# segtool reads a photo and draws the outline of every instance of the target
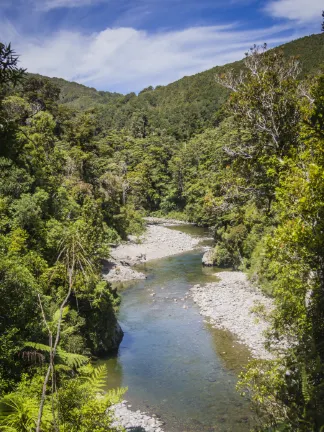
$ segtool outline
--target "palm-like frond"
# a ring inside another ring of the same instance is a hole
[[[24,342],[24,347],[28,348],[32,348],[38,351],[47,352],[45,353],[50,353],[50,346],[48,345],[43,344],[35,342],[30,342],[26,341],[28,342]]]
[[[81,371],[81,377],[89,386],[94,393],[102,393],[107,381],[107,369],[106,365],[100,365],[94,368],[90,364],[83,369],[84,374],[82,377],[82,370]],[[104,393],[104,398],[110,406],[111,405],[118,403],[122,400],[122,396],[125,394],[128,389],[126,388],[118,388],[112,389]]]
[[[58,358],[62,361],[62,363],[70,367],[71,368],[78,368],[85,364],[89,362],[89,358],[80,354],[70,353],[69,353],[65,351],[60,348],[57,349],[57,354]]]
[[[69,353],[60,348],[58,348],[56,352],[56,356],[55,357],[57,361],[67,366],[71,369],[72,368],[78,368],[85,364],[89,362],[89,358],[80,354]],[[33,342],[25,342],[24,345],[25,347],[32,348],[38,351],[50,353],[50,346],[44,344]]]

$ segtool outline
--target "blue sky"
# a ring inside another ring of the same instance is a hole
[[[189,75],[242,58],[251,45],[266,42],[272,47],[305,35],[319,33],[321,25],[321,12],[324,7],[324,0],[134,0],[0,0],[0,41],[11,42],[21,57],[21,64],[31,72],[73,80],[98,89],[122,92],[138,91],[150,85],[163,85]]]

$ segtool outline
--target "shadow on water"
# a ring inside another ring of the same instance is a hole
[[[242,345],[228,332],[214,329],[200,316],[198,308],[187,294],[190,287],[197,283],[201,284],[216,280],[215,270],[203,269],[201,265],[202,251],[192,251],[183,254],[146,263],[145,271],[148,275],[148,279],[120,286],[122,302],[119,314],[119,319],[125,334],[117,356],[105,360],[109,374],[107,388],[126,385],[129,389],[126,397],[135,409],[157,413],[166,424],[165,430],[171,432],[238,431],[247,432],[251,427],[251,417],[249,406],[238,394],[235,389],[238,373],[247,361],[250,354],[246,347]]]

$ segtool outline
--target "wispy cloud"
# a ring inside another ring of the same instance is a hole
[[[304,23],[309,22],[316,19],[320,20],[322,10],[324,9],[324,4],[323,0],[275,0],[277,1],[272,1],[266,6],[265,11],[275,18],[283,18],[291,20],[295,20],[299,22]]]
[[[90,6],[101,3],[108,2],[108,0],[30,0],[36,9],[40,10],[47,11],[60,8],[75,8],[79,7]]]
[[[166,84],[183,76],[202,71],[211,67],[240,59],[251,45],[266,41],[273,44],[281,43],[292,38],[285,33],[286,26],[275,26],[267,29],[242,31],[231,25],[200,27],[192,27],[184,30],[153,33],[137,30],[131,27],[111,28],[88,35],[75,31],[61,31],[42,39],[29,38],[25,35],[18,35],[13,26],[2,24],[1,29],[7,36],[4,40],[11,40],[21,56],[22,65],[32,72],[73,80],[102,89],[124,91],[137,91],[148,85]]]
[[[126,92],[139,90],[149,85],[165,84],[212,67],[241,59],[251,45],[266,42],[272,47],[304,35],[314,30],[315,17],[320,17],[323,0],[268,0],[266,9],[259,9],[254,3],[258,0],[227,0],[227,4],[235,4],[240,13],[227,15],[226,0],[130,0],[0,0],[0,5],[7,19],[0,19],[0,41],[11,41],[16,51],[21,54],[22,65],[32,72],[65,78],[98,88]],[[208,23],[228,23],[230,19],[232,24],[212,25]],[[274,21],[282,24],[271,26]],[[264,25],[256,30],[255,25]]]
[[[26,5],[29,8],[34,9],[38,11],[45,12],[61,8],[69,9],[70,8],[76,8],[88,6],[92,6],[97,5],[103,3],[108,3],[115,0],[0,0],[0,6],[4,8],[12,8],[10,9],[19,8]]]

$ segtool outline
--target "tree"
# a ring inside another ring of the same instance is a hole
[[[49,79],[41,78],[32,76],[28,76],[28,78],[24,80],[22,87],[22,93],[25,99],[29,102],[32,109],[34,116],[37,112],[47,110],[53,112],[59,99],[60,91],[59,87],[51,82]]]
[[[18,67],[19,57],[11,47],[11,44],[6,45],[0,42],[0,87],[10,83],[14,85],[21,81],[24,76],[26,69],[20,68]]]
[[[87,246],[80,234],[80,230],[77,223],[68,228],[62,237],[57,262],[59,270],[61,262],[66,269],[67,283],[67,290],[60,305],[56,328],[55,331],[55,336],[53,339],[53,333],[49,326],[43,309],[40,294],[39,296],[39,300],[42,313],[45,324],[48,330],[49,337],[50,357],[50,362],[44,380],[42,394],[37,422],[36,431],[37,432],[41,431],[41,424],[47,389],[50,376],[54,382],[54,363],[60,340],[62,322],[64,310],[70,298],[78,274],[81,272],[84,277],[87,277],[87,273],[92,271],[92,266],[90,258],[86,252]]]
[[[233,115],[237,126],[242,132],[238,139],[223,149],[231,155],[244,160],[260,160],[264,155],[268,159],[273,156],[279,161],[288,153],[290,148],[296,146],[300,116],[297,100],[297,83],[296,79],[300,71],[298,60],[294,58],[286,59],[281,51],[267,51],[266,43],[262,48],[255,46],[246,54],[245,65],[246,71],[241,70],[238,76],[231,70],[217,77],[217,82],[233,91],[228,106],[228,114]],[[247,133],[245,138],[244,134],[245,129]]]
[[[4,410],[0,419],[0,430],[58,430],[58,418],[64,409],[57,406],[58,396],[67,391],[68,381],[74,377],[79,381],[70,386],[72,390],[88,393],[77,370],[90,353],[97,354],[116,350],[123,335],[115,317],[120,298],[101,277],[102,259],[109,257],[109,244],[130,233],[132,221],[139,217],[136,211],[126,211],[127,205],[122,202],[122,188],[113,194],[103,190],[100,177],[107,172],[110,160],[102,143],[104,137],[99,135],[100,128],[97,113],[92,111],[83,115],[58,106],[59,91],[50,81],[32,77],[14,89],[18,77],[16,73],[18,58],[11,49],[2,46],[1,69],[0,126],[0,283],[1,303],[0,390],[4,397],[0,406]],[[76,418],[67,423],[66,430],[110,430],[110,418],[106,416],[107,398],[101,403],[94,392],[90,397],[79,398],[74,405]],[[35,383],[33,395],[29,395],[27,386],[22,385],[26,371],[29,379]],[[69,377],[63,384],[65,372]]]
[[[278,224],[272,235],[266,238],[264,269],[271,281],[276,305],[272,318],[272,326],[268,335],[268,342],[277,358],[271,361],[255,362],[251,364],[243,378],[241,386],[248,391],[257,410],[261,417],[263,427],[270,427],[284,431],[317,432],[323,430],[324,420],[324,325],[324,240],[323,233],[324,207],[324,160],[323,156],[324,134],[323,123],[324,76],[320,76],[311,91],[313,106],[307,102],[303,108],[303,121],[301,125],[300,138],[302,142],[299,153],[294,154],[287,161],[287,170],[281,177],[277,193],[276,207]],[[285,341],[286,349],[278,351],[272,342]]]

